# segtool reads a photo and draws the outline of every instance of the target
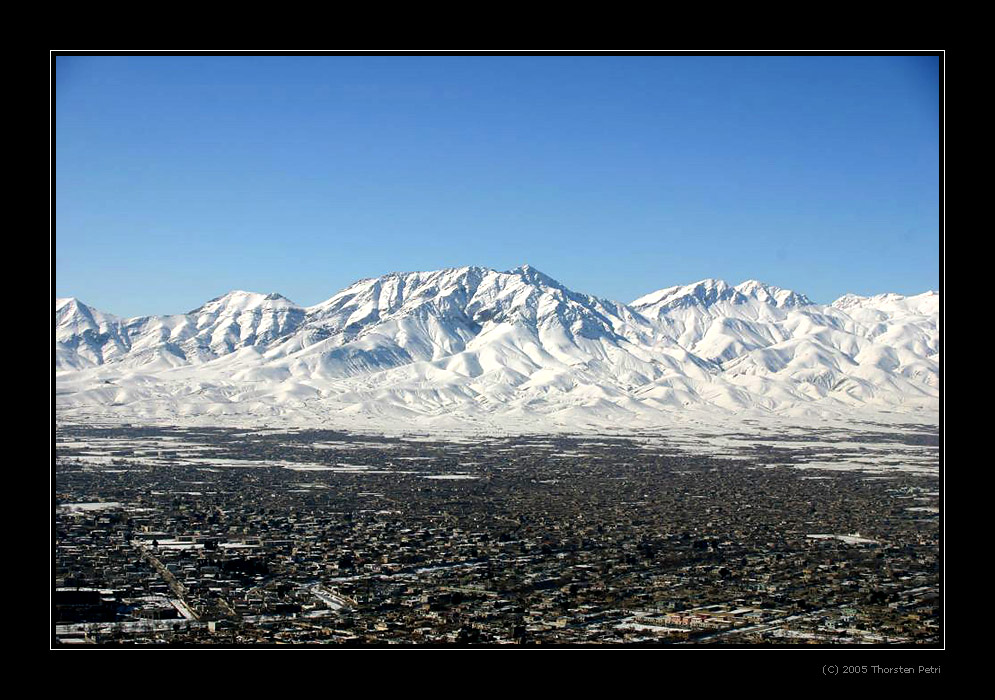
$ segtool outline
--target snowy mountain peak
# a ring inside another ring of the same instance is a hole
[[[97,311],[73,297],[56,299],[55,313],[56,369],[68,368],[77,369],[102,363],[106,360],[123,357],[130,348],[123,322],[115,316]]]
[[[81,303],[74,297],[66,297],[64,298],[57,298],[55,301],[55,309],[56,313],[60,312],[64,308],[70,306],[77,306]]]
[[[529,264],[524,264],[505,273],[510,274],[517,275],[531,284],[542,287],[549,287],[561,289],[564,287],[559,282]]]
[[[756,280],[748,280],[735,287],[736,291],[745,296],[754,298],[765,303],[771,304],[779,308],[809,305],[813,303],[804,295],[796,292],[760,282]]]
[[[748,280],[734,287],[723,280],[709,278],[694,283],[665,288],[636,299],[629,305],[644,313],[660,311],[667,308],[685,308],[695,306],[708,307],[719,302],[744,303],[750,298],[767,305],[779,308],[788,308],[808,305],[812,303],[807,297],[799,293],[755,280]]]
[[[257,309],[271,310],[280,309],[297,308],[294,303],[282,295],[277,293],[264,294],[239,290],[234,290],[214,299],[188,313],[192,314],[215,313],[224,311],[233,312],[247,311]]]
[[[114,316],[96,310],[74,297],[58,298],[55,303],[56,323],[59,332],[80,332],[84,329],[89,328],[95,330],[100,330],[121,321]]]
[[[630,305],[638,310],[651,308],[661,310],[665,308],[699,305],[708,306],[719,301],[731,299],[737,294],[736,290],[723,280],[709,278],[686,285],[680,285],[666,288],[653,292],[633,301]]]
[[[872,296],[863,296],[851,293],[844,294],[830,305],[835,308],[843,311],[852,312],[859,310],[889,315],[910,313],[922,315],[933,315],[939,312],[940,297],[938,293],[931,290],[911,297],[893,293],[885,293]]]
[[[832,302],[831,306],[843,310],[857,306],[858,306],[868,298],[848,292]]]

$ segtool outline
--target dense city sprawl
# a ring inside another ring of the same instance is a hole
[[[801,468],[774,442],[731,459],[690,454],[659,440],[589,437],[538,436],[455,441],[361,436],[328,431],[58,426],[55,445],[52,619],[54,645],[268,645],[277,644],[402,645],[753,645],[937,645],[941,644],[939,475],[889,465],[876,470]],[[936,435],[918,431],[902,438],[904,446],[936,453]]]

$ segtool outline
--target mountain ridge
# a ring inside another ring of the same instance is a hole
[[[734,286],[715,279],[663,288],[626,304],[574,291],[528,264],[503,272],[477,266],[384,275],[357,281],[315,305],[302,307],[281,295],[232,290],[185,314],[120,319],[70,298],[56,299],[55,358],[59,411],[73,414],[101,410],[137,416],[254,415],[370,416],[378,420],[539,418],[559,424],[655,424],[670,412],[695,407],[715,412],[836,413],[858,410],[936,413],[939,400],[939,294],[844,296],[829,305],[815,304],[802,294],[751,279]]]

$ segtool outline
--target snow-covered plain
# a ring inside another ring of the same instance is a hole
[[[862,422],[887,431],[888,426],[938,424],[940,385],[940,296],[934,292],[908,297],[891,294],[869,297],[846,295],[830,305],[813,304],[802,294],[753,281],[732,286],[718,279],[664,288],[625,305],[572,291],[527,265],[505,273],[478,267],[389,275],[357,282],[314,307],[299,307],[280,295],[234,291],[183,315],[120,319],[70,298],[55,300],[56,419],[63,422],[222,425],[262,428],[325,427],[363,432],[422,431],[435,435],[622,432],[716,433],[720,427],[782,425],[851,428]]]

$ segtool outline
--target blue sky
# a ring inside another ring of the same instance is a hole
[[[282,293],[302,305],[318,303],[360,277],[474,264],[505,270],[527,262],[576,290],[626,302],[656,289],[714,276],[735,284],[751,277],[804,293],[825,304],[846,292],[914,294],[939,287],[939,62],[936,57],[846,56],[423,56],[307,57],[60,56],[55,71],[55,291],[121,316],[185,312],[231,289]]]

